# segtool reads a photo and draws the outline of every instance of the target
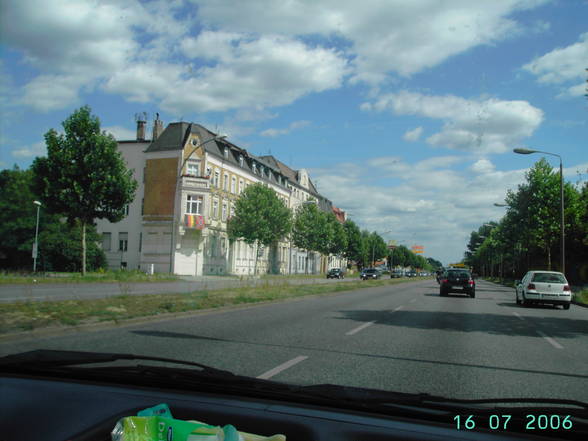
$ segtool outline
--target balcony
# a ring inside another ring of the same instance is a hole
[[[202,190],[206,190],[210,189],[210,181],[211,181],[209,176],[200,176],[185,174],[180,177],[179,186],[181,190],[196,190],[194,189]]]

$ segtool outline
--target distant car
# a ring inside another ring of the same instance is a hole
[[[390,275],[391,278],[399,278],[403,277],[404,274],[402,270],[393,270]]]
[[[344,278],[344,273],[342,269],[340,268],[333,268],[329,270],[326,275],[327,279],[333,278],[342,279]]]
[[[363,269],[360,274],[360,278],[363,280],[374,279],[378,279],[381,277],[381,273],[375,268],[366,268],[368,269]]]
[[[572,294],[570,286],[567,280],[563,274],[559,272],[549,271],[528,271],[521,281],[515,282],[515,287],[516,303],[525,306],[536,303],[551,304],[555,306],[562,305],[563,309],[570,309]]]
[[[450,293],[464,293],[473,298],[475,297],[475,290],[476,284],[469,270],[463,269],[447,269],[440,278],[440,296],[446,296]]]
[[[416,271],[410,271],[406,273],[406,276],[409,277],[417,277],[417,275]]]

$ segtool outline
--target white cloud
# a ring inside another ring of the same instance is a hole
[[[362,104],[361,109],[367,111],[382,111],[389,110],[399,115],[417,115],[444,121],[441,131],[430,136],[427,140],[428,144],[459,150],[481,153],[500,153],[517,144],[524,138],[532,135],[543,119],[543,112],[526,101],[506,101],[493,98],[487,99],[469,100],[452,95],[436,96],[401,91],[400,93],[383,95],[376,102]]]
[[[522,9],[533,8],[545,0],[504,0],[488,2],[476,2],[469,0],[453,0],[449,3],[430,0],[368,0],[361,2],[350,0],[297,1],[276,3],[272,0],[232,3],[209,0],[199,0],[198,5],[201,18],[207,26],[226,28],[236,32],[280,34],[289,36],[308,35],[321,35],[327,37],[338,37],[349,44],[348,52],[355,56],[356,79],[373,83],[382,82],[389,71],[407,76],[439,64],[449,58],[480,45],[490,45],[517,34],[520,26],[508,16]]]
[[[22,147],[12,151],[11,153],[13,157],[20,158],[30,158],[38,156],[46,155],[46,147],[44,142],[38,142],[28,146]]]
[[[474,163],[470,168],[470,169],[476,173],[483,174],[487,174],[493,172],[495,168],[494,164],[490,161],[486,159],[480,159]]]
[[[536,58],[523,66],[523,69],[531,73],[536,76],[538,82],[548,84],[563,84],[578,81],[585,78],[588,55],[588,32],[580,35],[579,40],[573,44],[563,48],[558,48],[542,56]],[[567,88],[563,95],[580,96],[586,93],[586,84],[583,82]]]
[[[423,128],[422,127],[418,127],[414,129],[407,131],[403,136],[404,139],[410,142],[414,142],[418,140],[423,132]]]
[[[461,156],[440,156],[412,163],[397,157],[374,158],[355,164],[334,164],[328,168],[311,170],[312,177],[321,181],[321,192],[336,203],[338,207],[349,212],[351,218],[364,228],[379,231],[393,230],[387,237],[399,240],[405,240],[407,245],[419,244],[425,246],[425,255],[439,259],[446,263],[457,261],[462,258],[470,232],[489,220],[498,220],[505,210],[494,207],[494,203],[503,201],[507,190],[523,182],[525,170],[496,171],[490,161],[482,159],[475,162],[470,169],[455,170],[450,167],[463,164],[466,160]],[[369,195],[369,204],[365,203],[365,195]]]
[[[296,121],[291,123],[287,128],[279,129],[273,128],[267,129],[261,132],[260,135],[266,137],[275,137],[288,134],[292,131],[305,127],[309,126],[311,124],[310,121],[305,120]]]
[[[118,126],[111,126],[102,128],[102,130],[113,135],[116,140],[132,140],[136,139],[137,134],[135,130],[128,129],[128,128],[116,125]]]

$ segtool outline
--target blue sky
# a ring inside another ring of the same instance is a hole
[[[408,245],[422,244],[426,254],[447,264],[461,259],[470,231],[504,213],[492,203],[502,201],[507,190],[521,184],[526,170],[541,156],[514,155],[511,148],[524,147],[559,153],[564,159],[565,177],[576,184],[588,176],[588,101],[585,97],[588,62],[588,2],[584,0],[495,0],[491,2],[418,0],[229,1],[38,1],[1,2],[0,117],[0,167],[29,166],[36,155],[44,155],[43,133],[57,127],[75,109],[86,103],[119,140],[134,137],[134,114],[147,111],[151,121],[157,111],[165,123],[182,120],[195,122],[229,134],[230,140],[256,154],[271,153],[294,168],[307,168],[319,189],[361,226]]]

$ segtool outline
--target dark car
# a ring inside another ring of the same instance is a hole
[[[404,276],[403,270],[395,269],[397,270],[393,270],[390,275],[391,278],[400,278]]]
[[[374,279],[379,279],[381,276],[381,272],[374,268],[366,268],[368,269],[363,269],[360,274],[360,278],[363,280]]]
[[[326,275],[327,279],[333,278],[342,279],[344,278],[344,273],[342,269],[340,268],[333,268],[329,270]]]
[[[445,296],[449,293],[464,293],[473,298],[475,297],[475,281],[469,270],[463,269],[447,269],[440,278],[440,296]]]

